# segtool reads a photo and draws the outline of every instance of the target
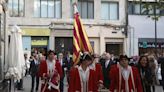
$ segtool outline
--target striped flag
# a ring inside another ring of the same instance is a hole
[[[73,59],[75,66],[78,62],[80,57],[80,52],[86,52],[93,53],[93,50],[89,40],[86,32],[81,21],[78,11],[77,6],[78,5],[74,4],[74,22],[73,26],[74,24],[73,33]]]

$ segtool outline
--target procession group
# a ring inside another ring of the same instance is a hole
[[[82,52],[79,58],[79,61],[76,65],[73,61],[73,59],[69,52],[67,54],[63,55],[63,53],[59,53],[58,56],[54,51],[50,50],[49,50],[46,58],[42,56],[44,55],[34,54],[28,60],[27,58],[27,54],[25,54],[25,58],[27,70],[26,73],[27,75],[30,74],[32,78],[32,81],[31,92],[38,91],[39,87],[39,82],[41,85],[41,89],[40,87],[41,92],[65,92],[64,87],[64,78],[66,78],[68,83],[67,87],[67,91],[70,92],[98,92],[102,90],[102,89],[106,89],[110,92],[155,92],[156,77],[156,73],[158,65],[157,61],[154,57],[146,55],[141,56],[137,59],[135,60],[131,58],[130,58],[126,55],[121,55],[117,57],[114,57],[114,55],[107,52],[104,52],[101,56],[97,54],[91,54],[87,52]],[[35,87],[35,91],[34,91],[34,87]]]

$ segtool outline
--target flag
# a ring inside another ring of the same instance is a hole
[[[86,32],[82,23],[78,12],[77,6],[78,5],[74,4],[74,17],[73,32],[73,59],[75,66],[78,62],[80,57],[80,52],[86,52],[93,53],[92,47],[89,40]]]

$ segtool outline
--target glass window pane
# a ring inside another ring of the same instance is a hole
[[[82,2],[82,7],[81,5],[82,10],[81,15],[82,18],[87,19],[87,2]]]
[[[101,8],[101,19],[109,19],[109,3],[102,3]]]
[[[47,7],[48,3],[47,5],[47,0],[42,0],[41,3],[41,17],[47,17]]]
[[[9,13],[11,17],[13,15],[12,6],[13,8],[12,4],[13,4],[12,0],[9,0],[8,5],[9,9]]]
[[[156,14],[159,15],[160,13],[160,9],[156,9]]]
[[[162,10],[160,10],[160,14],[163,15],[164,15],[164,9]]]
[[[40,17],[40,0],[35,0],[34,3],[34,17]]]
[[[14,17],[18,16],[18,0],[13,0],[13,16],[16,16]]]
[[[133,4],[134,3],[130,2],[128,4],[128,14],[133,14],[132,10]]]
[[[82,5],[81,7],[82,2],[78,2],[78,10],[80,15],[82,14],[82,10],[81,12],[82,7]]]
[[[24,0],[18,0],[20,1],[19,4],[19,16],[24,16]]]
[[[110,3],[110,9],[109,7],[110,11],[109,9],[110,13],[109,11],[110,16],[110,20],[117,20],[118,18],[118,4],[116,3]]]
[[[150,14],[150,15],[154,13],[154,10],[152,5],[149,5],[148,8],[148,14]]]
[[[55,14],[56,18],[61,18],[61,1],[59,0],[55,2]]]
[[[93,2],[89,2],[88,5],[88,17],[89,19],[93,19],[94,17],[94,3]]]
[[[54,10],[55,12],[54,7],[54,0],[49,0],[48,3],[48,17],[54,17]]]
[[[140,4],[135,4],[134,7],[134,14],[140,14]]]
[[[71,9],[70,18],[73,18],[74,11],[73,8],[73,3],[72,5],[73,1],[71,0],[70,1],[70,7]]]
[[[148,14],[148,12],[145,6],[145,4],[142,4],[141,7],[141,14],[145,14],[144,15]]]

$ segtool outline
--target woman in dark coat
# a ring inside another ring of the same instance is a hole
[[[138,65],[137,65],[140,75],[142,83],[143,88],[143,92],[151,92],[151,85],[150,85],[152,77],[151,79],[151,72],[149,66],[148,57],[146,56],[141,56],[138,62]]]

